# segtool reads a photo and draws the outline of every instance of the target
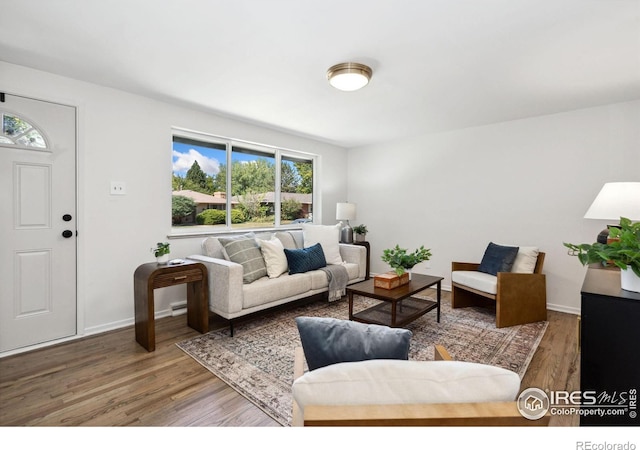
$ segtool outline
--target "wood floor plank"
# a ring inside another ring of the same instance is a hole
[[[156,320],[156,351],[149,353],[136,343],[133,326],[26,353],[0,359],[0,426],[245,426],[278,427],[278,423],[179,349],[175,343],[200,334],[187,326],[185,315]],[[546,390],[577,390],[579,386],[579,355],[577,348],[576,316],[550,311],[548,328],[522,382],[522,388],[537,387]],[[551,426],[578,426],[578,417],[553,417]],[[224,322],[212,320],[211,328],[225,326]],[[443,292],[443,301],[449,301],[449,292]]]
[[[550,325],[522,381],[522,385],[526,387],[536,387],[546,391],[579,390],[579,365],[577,347],[577,335],[574,326],[576,319],[576,315],[548,311]],[[579,415],[565,416],[559,416],[555,415],[551,417],[550,426],[577,426],[579,422]]]

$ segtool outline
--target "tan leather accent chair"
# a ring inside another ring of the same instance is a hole
[[[533,273],[498,272],[496,292],[491,293],[454,281],[454,271],[477,271],[480,263],[452,262],[452,287],[451,304],[452,308],[459,308],[471,306],[496,306],[496,327],[499,328],[547,320],[546,295],[546,277],[542,272],[545,257],[545,253],[539,251]]]

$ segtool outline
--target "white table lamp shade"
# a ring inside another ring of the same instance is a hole
[[[640,220],[640,182],[611,182],[604,185],[583,218],[591,219],[614,220],[618,221],[621,217],[625,217],[633,221]]]
[[[337,203],[336,212],[336,220],[355,220],[356,216],[356,203]]]

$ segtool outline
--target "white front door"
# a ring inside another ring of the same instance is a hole
[[[70,336],[76,335],[76,110],[72,107],[6,94],[0,94],[0,204],[2,211],[0,220],[0,353]]]

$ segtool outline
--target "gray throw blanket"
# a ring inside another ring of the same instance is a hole
[[[346,269],[344,266],[331,264],[321,268],[327,275],[329,286],[329,291],[328,300],[331,302],[340,299],[345,293],[346,286],[348,281],[348,274]]]

